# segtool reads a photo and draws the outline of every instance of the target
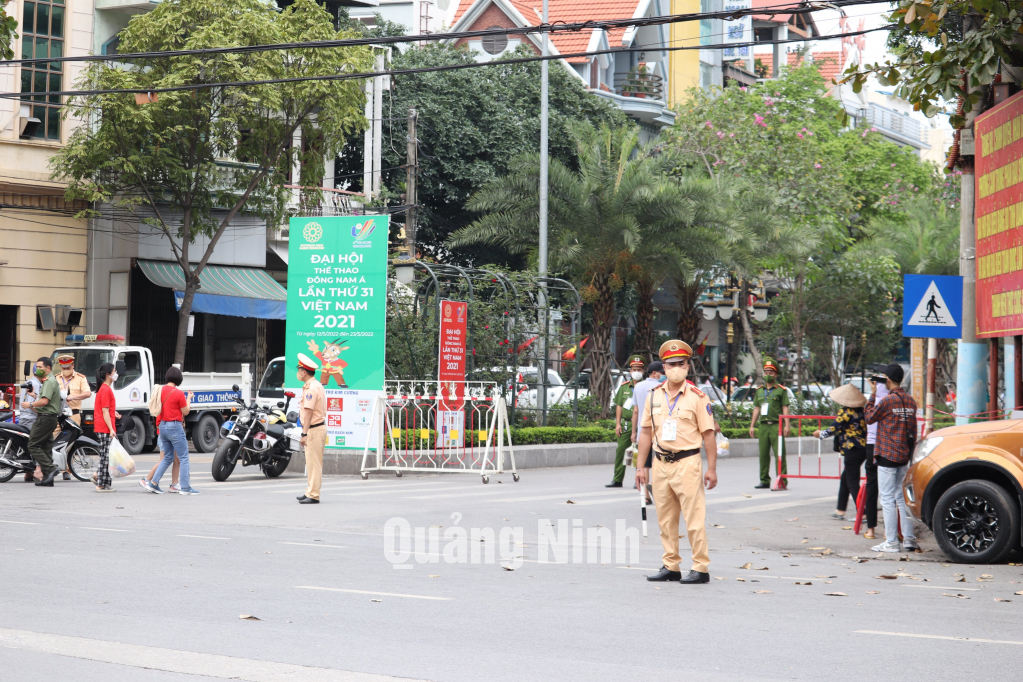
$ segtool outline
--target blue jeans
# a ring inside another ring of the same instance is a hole
[[[902,484],[908,471],[908,465],[896,467],[877,466],[878,485],[883,511],[886,539],[887,543],[898,544],[898,524],[900,519],[904,544],[908,541],[916,541],[913,524],[913,518],[908,510],[902,490]]]
[[[180,475],[179,482],[182,490],[190,490],[189,475],[189,456],[185,430],[182,422],[160,422],[159,448],[165,454],[157,469],[152,480],[153,485],[158,485],[162,476],[172,465],[176,453],[180,463]]]

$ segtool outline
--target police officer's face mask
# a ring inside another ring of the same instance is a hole
[[[631,371],[631,376],[634,381],[638,381],[642,380],[643,374],[640,372],[633,371],[632,373]]]
[[[774,384],[776,380],[776,376],[772,374],[766,372],[765,377],[765,382],[768,384]]]
[[[665,364],[665,372],[669,381],[676,384],[684,382],[688,374],[688,363],[673,364]]]

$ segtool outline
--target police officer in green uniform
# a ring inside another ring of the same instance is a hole
[[[765,358],[764,363],[765,385],[757,389],[754,395],[754,406],[749,433],[750,437],[757,437],[759,441],[760,479],[757,489],[765,489],[770,487],[771,472],[776,470],[771,470],[771,449],[774,449],[775,461],[781,459],[782,474],[787,473],[784,438],[781,443],[781,452],[778,451],[778,419],[789,416],[789,400],[787,388],[777,383],[778,367],[770,358]],[[785,419],[784,434],[787,438],[790,432],[790,420]],[[779,489],[786,489],[787,480],[783,478],[779,481]]]
[[[632,444],[632,416],[634,404],[633,395],[635,384],[643,379],[643,370],[645,362],[642,356],[634,355],[629,358],[630,372],[630,380],[621,386],[615,396],[613,402],[615,406],[616,418],[615,434],[618,439],[614,467],[612,482],[604,487],[622,487],[625,473],[625,467],[624,458],[626,449]]]

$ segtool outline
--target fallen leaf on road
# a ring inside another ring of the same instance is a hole
[[[966,596],[961,594],[955,594],[943,593],[942,596],[944,596],[956,598],[968,599],[970,598]]]
[[[848,596],[846,593],[842,592],[828,592],[824,594],[826,595],[824,596],[839,596],[843,597]]]
[[[829,555],[833,553],[831,549],[826,549],[821,553],[824,555]]]
[[[440,577],[439,575],[430,575],[427,577],[433,578]]]
[[[810,582],[796,582],[793,584],[798,585],[811,585],[814,583]]]
[[[823,554],[818,552],[819,553],[811,553],[810,557],[821,557],[825,556]]]
[[[741,582],[745,582],[747,581],[743,578],[736,578],[736,580]]]
[[[900,576],[896,575],[892,575],[888,574],[889,575],[880,575],[875,577],[878,579],[883,579],[894,580],[898,578]]]
[[[379,603],[383,601],[379,599],[371,599],[371,602],[375,602]]]
[[[806,540],[802,540],[801,542],[802,544],[806,544],[810,541]]]
[[[1012,600],[1005,599],[999,598],[995,598],[994,601],[999,602],[1003,602],[1008,603],[1012,601]]]
[[[982,574],[980,577],[980,578],[985,579],[993,579],[993,576],[989,574]]]
[[[726,580],[726,578],[724,577],[715,576],[715,579],[720,580]]]
[[[508,571],[514,571],[514,569],[508,566],[502,566],[503,570]]]
[[[758,527],[752,527],[751,530],[762,530]]]
[[[965,578],[966,577],[960,577],[955,580],[957,582],[967,582]]]
[[[843,530],[852,530],[853,528],[852,526],[848,526],[846,527],[842,527]]]
[[[725,528],[724,526],[716,524],[711,524],[712,527],[717,528]]]
[[[791,554],[788,553],[780,555],[784,558],[791,557]]]
[[[1018,591],[1013,594],[1017,595],[1023,595],[1023,591]]]
[[[868,561],[869,561],[869,559],[863,558],[853,558],[853,561],[857,563],[864,563]]]
[[[743,496],[747,498],[752,498],[752,494],[742,493]]]
[[[878,591],[868,591],[865,593],[870,594],[880,594],[880,592]]]
[[[752,563],[748,562],[738,568],[743,569],[747,569],[747,570],[752,568]]]
[[[785,521],[789,522],[794,522],[799,520],[798,516],[797,518],[789,519]]]
[[[816,578],[822,578],[820,579],[830,578],[834,578],[838,576],[828,575],[815,575]]]
[[[752,569],[753,570],[760,570],[765,571],[769,570],[769,568],[765,566],[766,567],[760,567]]]
[[[949,567],[952,565],[950,564],[946,564],[942,563],[941,566],[944,567]]]
[[[567,500],[566,504],[576,504],[575,502],[571,500]]]
[[[965,574],[959,573],[955,573],[952,575],[957,576],[962,576]]]
[[[758,591],[754,591],[754,593],[759,594],[772,594],[773,592],[766,590],[756,590]]]
[[[261,620],[261,619],[252,615],[243,614],[239,614],[239,619],[248,620],[252,620],[257,621]]]
[[[907,556],[903,556],[899,557],[898,561],[902,562],[906,562],[910,561],[909,557]]]
[[[823,550],[826,548],[824,547],[812,547],[811,550],[815,550],[815,551],[819,550]]]

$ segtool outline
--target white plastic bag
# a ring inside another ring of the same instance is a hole
[[[715,437],[717,449],[719,455],[725,455],[729,454],[730,440],[720,432],[717,432]]]
[[[121,478],[135,473],[136,469],[135,463],[131,457],[121,444],[117,438],[112,438],[109,447],[109,464],[108,469],[112,478]]]

